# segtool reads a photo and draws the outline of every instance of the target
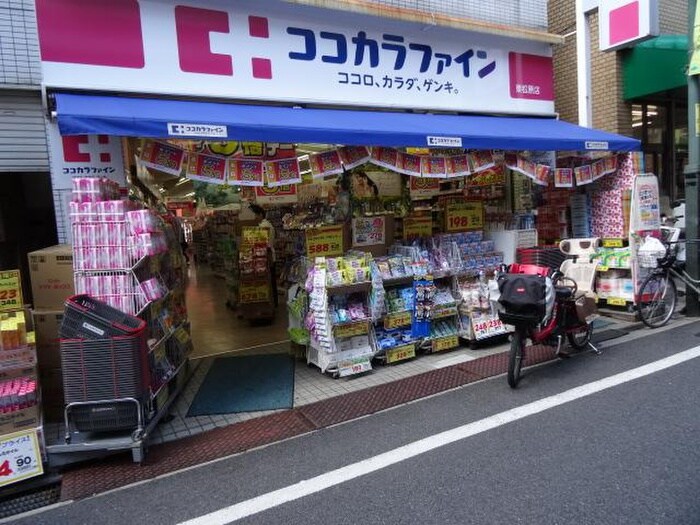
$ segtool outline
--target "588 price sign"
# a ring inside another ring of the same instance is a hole
[[[14,310],[17,309],[22,308],[23,304],[21,284],[21,278],[19,270],[0,271],[0,311]]]
[[[43,468],[36,429],[34,429],[3,436],[0,440],[0,487],[43,474]]]

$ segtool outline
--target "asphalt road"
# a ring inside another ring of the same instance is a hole
[[[613,346],[611,341],[602,356],[587,354],[529,369],[517,390],[510,391],[503,376],[341,425],[203,466],[16,520],[17,524],[173,524],[203,516],[202,523],[216,523],[214,512],[422,439],[437,444],[441,438],[437,434],[542,400],[554,406],[338,484],[316,488],[314,493],[268,509],[241,520],[245,524],[357,524],[575,523],[700,524],[700,357],[564,403],[560,394],[700,346],[700,322],[662,332],[646,332],[644,338]]]

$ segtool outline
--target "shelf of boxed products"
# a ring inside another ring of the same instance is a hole
[[[462,278],[458,280],[457,287],[461,300],[459,307],[461,319],[461,326],[460,337],[475,342],[483,341],[493,337],[505,335],[508,331],[499,318],[492,297],[499,292],[497,285],[493,279],[487,280],[487,274],[481,274],[477,279],[471,278]]]
[[[16,441],[18,437],[25,443],[29,443],[29,448],[22,446],[21,458],[13,457],[12,453],[3,454],[3,465],[0,465],[1,487],[43,474],[43,463],[46,459],[41,404],[41,394],[37,372],[37,358],[35,332],[27,330],[25,310],[13,309],[0,312],[0,443],[8,448],[10,439]],[[32,434],[36,435],[38,454],[34,457],[37,451],[31,444],[33,438]],[[17,463],[20,458],[23,464]],[[25,455],[28,451],[32,456]]]
[[[603,243],[607,246],[600,247],[593,260],[598,262],[597,273],[595,283],[595,289],[599,299],[605,301],[606,305],[613,306],[626,306],[634,301],[634,284],[631,265],[631,249],[623,245],[627,243],[623,239],[604,239]]]

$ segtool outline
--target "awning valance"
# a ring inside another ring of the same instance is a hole
[[[640,142],[634,139],[576,125],[550,118],[478,116],[469,116],[361,110],[300,108],[208,102],[57,93],[55,97],[59,129],[63,135],[96,134],[152,138],[172,138],[214,140],[237,140],[294,143],[311,143],[403,147],[458,147],[472,149],[531,150],[551,151],[556,150],[577,151],[594,150],[631,151],[640,149]]]

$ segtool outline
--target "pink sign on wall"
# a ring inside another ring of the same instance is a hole
[[[643,40],[659,34],[658,11],[658,0],[606,0],[600,2],[599,11],[599,21],[600,31],[599,40],[600,50],[609,51],[631,46]]]
[[[516,98],[553,101],[554,99],[553,68],[553,62],[551,57],[511,52],[509,56],[510,94],[512,98]]]

